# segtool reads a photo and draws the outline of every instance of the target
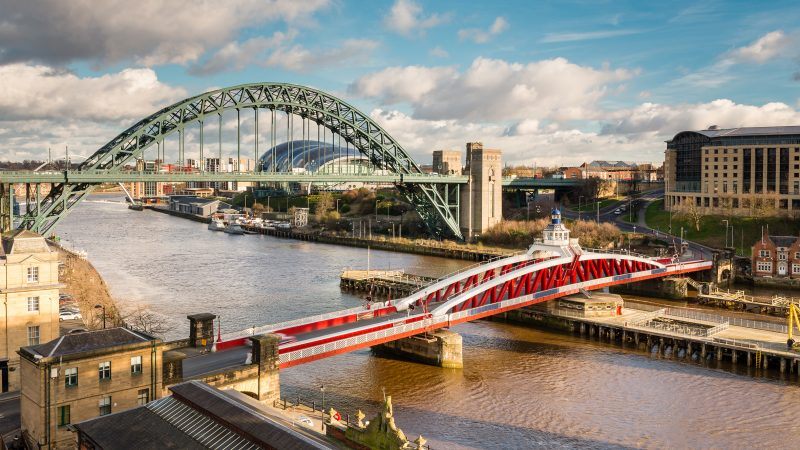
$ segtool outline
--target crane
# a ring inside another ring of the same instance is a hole
[[[789,309],[787,318],[788,320],[788,332],[787,347],[791,350],[800,350],[800,343],[796,343],[793,337],[793,331],[796,326],[800,330],[800,306],[794,302],[789,303]]]

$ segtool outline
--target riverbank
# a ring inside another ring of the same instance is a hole
[[[312,231],[271,229],[249,226],[242,226],[246,230],[253,233],[283,238],[345,246],[414,254],[472,261],[484,261],[501,256],[506,256],[517,252],[513,250],[492,247],[486,248],[448,242],[443,243],[438,241],[428,240],[416,240],[400,238],[388,238],[380,237],[371,239],[355,238]],[[147,205],[144,209],[203,223],[210,223],[210,218]]]
[[[61,261],[59,277],[64,286],[60,292],[73,298],[77,304],[87,328],[93,329],[102,327],[102,314],[94,306],[99,305],[105,310],[107,325],[119,323],[120,319],[120,312],[110,292],[109,288],[95,267],[82,255],[66,249],[58,244],[51,242],[58,252]]]

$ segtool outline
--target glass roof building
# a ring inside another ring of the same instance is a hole
[[[327,173],[341,166],[344,173],[351,173],[346,170],[351,170],[353,165],[367,167],[369,162],[357,149],[340,146],[329,143],[309,140],[296,140],[283,143],[269,149],[260,157],[261,170],[283,172],[300,169],[307,172],[316,172],[321,171]]]

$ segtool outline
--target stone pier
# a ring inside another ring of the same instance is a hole
[[[462,351],[462,336],[450,330],[438,330],[431,333],[417,335],[389,342],[372,348],[379,353],[383,352],[431,365],[447,368],[463,368]]]
[[[275,334],[265,334],[251,337],[252,345],[253,364],[258,366],[258,377],[257,394],[258,400],[272,402],[280,398],[279,356],[278,347],[281,337]]]

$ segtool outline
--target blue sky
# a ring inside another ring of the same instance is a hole
[[[664,141],[678,131],[716,125],[723,127],[800,124],[800,8],[796,2],[639,2],[591,1],[557,2],[504,1],[476,2],[401,0],[380,1],[306,0],[302,2],[239,0],[220,2],[187,0],[126,2],[122,1],[20,2],[0,0],[0,89],[0,159],[41,158],[51,148],[69,147],[87,156],[138,119],[168,103],[217,87],[260,81],[281,81],[308,85],[330,91],[372,115],[421,162],[427,162],[431,149],[460,148],[473,139],[503,150],[506,162],[544,165],[576,164],[590,159],[663,160]]]

